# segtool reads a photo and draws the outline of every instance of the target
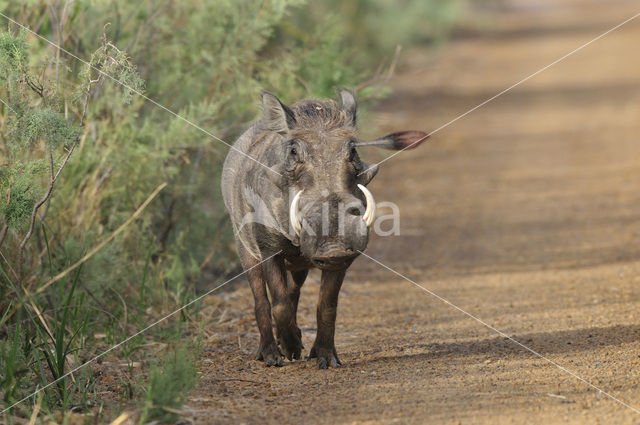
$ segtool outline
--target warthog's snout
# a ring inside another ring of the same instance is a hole
[[[299,191],[291,205],[291,224],[298,237],[299,244],[302,254],[309,258],[314,266],[323,269],[347,268],[358,252],[364,250],[367,246],[369,230],[367,218],[374,215],[372,209],[374,205],[373,196],[367,204],[349,192],[327,194],[325,197],[312,195],[310,190],[308,195]]]
[[[321,249],[319,254],[311,258],[311,260],[314,266],[320,269],[327,270],[338,270],[346,268],[350,263],[359,253],[350,248],[346,249],[341,245],[332,245],[326,248]]]

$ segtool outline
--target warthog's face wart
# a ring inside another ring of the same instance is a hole
[[[289,232],[294,243],[300,247],[301,254],[320,269],[342,269],[348,267],[351,262],[367,245],[369,229],[373,222],[375,211],[374,197],[365,187],[378,172],[378,166],[366,164],[361,161],[356,148],[360,143],[356,129],[356,101],[351,91],[343,90],[339,94],[340,102],[321,100],[308,100],[287,108],[271,93],[263,93],[264,121],[267,127],[283,136],[284,140],[278,163],[273,167],[283,178],[276,178],[278,186],[289,196]],[[392,135],[372,143],[386,147],[391,143],[408,142],[399,135]]]

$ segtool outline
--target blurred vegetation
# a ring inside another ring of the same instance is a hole
[[[2,12],[87,62],[90,66],[0,17],[0,236],[0,410],[60,377],[60,381],[44,390],[40,412],[63,421],[71,410],[114,417],[117,411],[143,403],[141,420],[171,420],[195,381],[196,356],[181,349],[165,355],[166,361],[142,373],[133,373],[134,363],[147,364],[146,340],[167,340],[166,331],[196,314],[197,305],[108,354],[129,365],[129,373],[118,374],[118,383],[108,386],[111,396],[97,395],[110,371],[94,364],[68,375],[77,366],[194,298],[204,288],[239,271],[231,231],[218,188],[222,161],[228,148],[190,123],[230,143],[259,113],[259,91],[265,87],[289,103],[308,96],[331,97],[336,86],[357,87],[364,101],[386,94],[383,75],[392,63],[396,44],[439,40],[447,34],[456,18],[460,2],[439,0],[407,1],[372,0],[312,2],[297,0],[90,1],[32,0],[21,2],[0,1]],[[3,419],[28,418],[33,408],[33,399],[14,407]],[[187,330],[180,338],[196,338]],[[143,98],[142,93],[170,111]]]
[[[167,354],[162,365],[155,365],[151,367],[149,385],[141,418],[141,422],[152,420],[163,422],[174,421],[178,418],[175,412],[181,408],[184,400],[194,385],[197,373],[193,356],[186,348],[181,347]]]
[[[300,27],[313,26],[314,16],[325,16],[348,17],[348,19],[338,19],[333,27],[338,29],[358,51],[366,52],[364,59],[369,65],[376,64],[376,59],[391,54],[397,45],[409,45],[441,42],[447,37],[460,18],[465,1],[461,0],[428,0],[424,1],[408,0],[356,0],[352,1],[329,0],[321,2],[309,2],[309,12],[299,16]]]

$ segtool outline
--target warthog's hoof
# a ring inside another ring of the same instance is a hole
[[[260,361],[264,361],[267,367],[274,366],[282,366],[284,359],[276,343],[274,342],[264,347],[261,345],[258,349],[256,353],[256,360]]]
[[[335,347],[331,348],[321,348],[314,346],[311,351],[307,359],[317,358],[318,369],[326,369],[330,366],[331,367],[336,368],[342,365],[342,364],[338,357],[336,352]]]
[[[289,360],[293,359],[298,360],[302,358],[301,352],[304,347],[301,341],[301,331],[298,327],[294,326],[287,329],[283,331],[278,331],[278,341],[285,357]]]

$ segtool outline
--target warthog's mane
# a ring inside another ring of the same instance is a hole
[[[295,115],[297,128],[305,129],[309,128],[322,128],[326,130],[331,130],[346,127],[346,117],[344,112],[335,101],[329,100],[309,99],[294,104],[291,108]]]

